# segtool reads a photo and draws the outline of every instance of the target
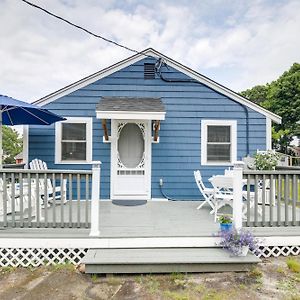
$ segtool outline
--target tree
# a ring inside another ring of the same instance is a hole
[[[16,163],[14,157],[19,153],[22,151],[22,139],[19,135],[17,131],[8,126],[4,126],[2,127],[3,133],[3,155],[4,159],[3,162],[8,164],[12,163]]]
[[[294,63],[289,70],[285,72],[276,80],[268,84],[256,86],[251,89],[241,92],[241,95],[269,110],[281,116],[282,118],[282,124],[278,124],[274,125],[272,134],[274,146],[278,148],[282,152],[287,152],[287,148],[294,135],[300,136],[300,127],[297,123],[300,119],[300,63]]]

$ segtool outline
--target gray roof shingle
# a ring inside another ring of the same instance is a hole
[[[148,112],[165,112],[165,108],[160,98],[132,98],[106,97],[102,97],[101,101],[96,105],[96,111],[127,111]]]

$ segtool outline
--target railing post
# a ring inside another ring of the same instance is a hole
[[[242,228],[243,210],[243,168],[244,164],[242,161],[238,161],[234,163],[233,174],[233,223],[236,230],[240,230]]]
[[[100,235],[100,214],[99,209],[100,205],[99,200],[100,202],[100,178],[101,162],[99,161],[94,161],[92,164],[92,182],[91,203],[91,228],[89,236],[92,237],[99,237]]]

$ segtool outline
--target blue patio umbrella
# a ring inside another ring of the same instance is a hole
[[[0,169],[2,166],[2,125],[8,125],[12,126],[17,125],[49,125],[56,122],[65,120],[65,118],[59,116],[53,113],[48,110],[32,104],[17,100],[13,98],[6,96],[0,95]]]

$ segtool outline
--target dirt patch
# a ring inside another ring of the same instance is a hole
[[[70,265],[59,265],[55,267],[42,267],[33,269],[15,268],[0,268],[0,299],[33,300],[48,299],[67,300],[71,299],[96,300],[101,299],[132,300],[136,299],[151,300],[163,300],[167,299],[180,300],[200,299],[209,300],[260,299],[258,300],[272,299],[295,300],[300,299],[300,274],[297,270],[287,266],[287,258],[282,257],[265,260],[255,268],[245,273],[237,273],[233,272],[221,273],[183,274],[149,275],[126,275],[102,276],[82,274]],[[295,257],[294,265],[300,261],[300,257]]]

